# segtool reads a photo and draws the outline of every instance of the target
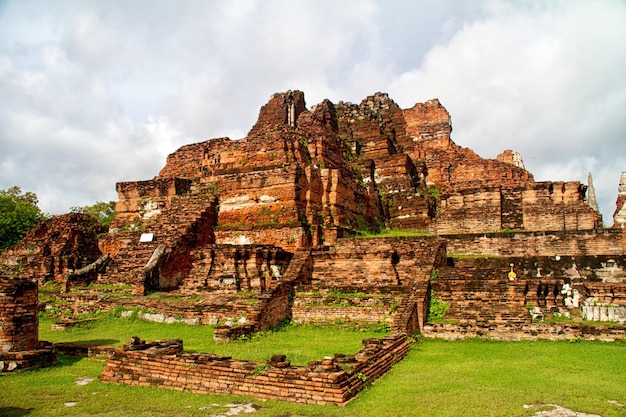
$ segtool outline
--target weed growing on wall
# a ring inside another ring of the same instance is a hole
[[[429,300],[429,307],[426,322],[442,322],[448,309],[450,304],[442,301],[435,296],[433,291],[431,289]]]

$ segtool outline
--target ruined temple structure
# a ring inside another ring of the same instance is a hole
[[[451,115],[436,98],[403,110],[387,94],[377,93],[358,103],[324,101],[308,109],[302,91],[289,91],[272,95],[245,139],[216,138],[184,146],[170,155],[161,171],[152,179],[117,183],[117,214],[108,232],[96,237],[101,230],[77,213],[56,217],[44,223],[15,248],[0,255],[0,268],[18,270],[42,283],[50,279],[62,283],[65,292],[94,283],[131,289],[136,297],[126,303],[201,323],[241,324],[216,328],[216,339],[226,339],[274,325],[285,319],[304,321],[345,319],[387,323],[395,332],[424,332],[443,337],[490,333],[505,337],[533,324],[531,315],[571,314],[583,311],[585,303],[608,309],[602,313],[588,308],[585,317],[609,317],[618,321],[626,305],[624,220],[626,176],[622,175],[613,228],[603,229],[591,183],[554,181],[536,182],[517,151],[505,150],[494,159],[486,159],[452,141]],[[184,296],[200,295],[200,301],[183,307],[148,301],[142,296],[157,291],[175,291]],[[464,325],[456,328],[428,324],[428,307],[432,296],[450,305],[446,318]],[[386,230],[422,230],[424,237],[353,239],[355,235]],[[93,304],[102,309],[114,301],[93,295]],[[88,290],[79,295],[87,300]]]
[[[101,252],[98,246],[97,236],[105,231],[94,217],[78,213],[69,213],[64,215],[55,216],[42,222],[28,233],[25,238],[14,247],[2,252],[0,259],[0,271],[6,273],[31,276],[36,278],[40,284],[57,279],[61,280],[63,276],[80,269],[92,263],[102,256]],[[96,280],[96,274],[91,274],[91,280]]]
[[[264,363],[245,362],[203,353],[183,353],[180,339],[146,343],[135,337],[124,349],[107,348],[108,362],[102,381],[213,393],[225,392],[317,404],[345,404],[368,382],[379,377],[407,353],[413,333],[443,338],[485,337],[510,340],[559,339],[626,340],[626,173],[622,174],[613,228],[603,228],[590,175],[587,184],[560,181],[536,182],[517,151],[505,150],[494,159],[485,159],[453,142],[450,115],[436,98],[403,110],[387,94],[377,93],[358,104],[325,100],[309,109],[300,90],[274,94],[260,110],[258,120],[244,139],[217,138],[184,146],[168,156],[166,164],[153,179],[117,183],[117,213],[107,233],[92,219],[76,213],[53,217],[37,227],[14,248],[0,253],[0,283],[0,369],[9,370],[54,362],[37,339],[37,283],[60,282],[63,302],[76,314],[122,306],[141,309],[137,317],[159,321],[214,325],[214,340],[228,341],[293,320],[299,323],[346,322],[381,325],[392,334],[382,339],[366,339],[356,355],[337,355],[296,368],[281,354]],[[389,229],[403,231],[399,237],[360,237]],[[171,299],[145,297],[154,292],[177,295]],[[603,325],[608,320],[622,325]]]
[[[451,138],[451,117],[437,99],[403,110],[385,94],[378,93],[357,104],[325,101],[307,110],[302,92],[293,91],[274,95],[261,110],[257,122],[245,138],[238,140],[220,138],[185,146],[169,156],[166,164],[157,177],[148,181],[118,183],[117,187],[119,199],[113,231],[126,231],[135,226],[152,233],[157,229],[187,222],[208,230],[196,244],[270,244],[289,250],[335,244],[336,239],[361,230],[377,230],[381,228],[428,230],[438,235],[497,232],[503,230],[570,232],[599,229],[602,222],[598,209],[587,204],[586,186],[578,182],[536,182],[525,168],[520,154],[506,150],[496,159],[483,159],[470,150],[456,145]],[[119,239],[109,239],[106,251],[114,252],[124,246]],[[170,244],[177,239],[178,230],[167,230]]]

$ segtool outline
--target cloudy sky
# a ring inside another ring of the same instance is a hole
[[[308,108],[324,99],[358,102],[377,91],[386,92],[403,108],[437,97],[452,115],[454,142],[490,159],[505,149],[519,150],[536,180],[583,181],[591,170],[605,223],[611,225],[620,173],[626,169],[626,0],[469,1],[457,0],[284,0],[0,0],[0,190],[15,185],[38,194],[42,211],[52,214],[65,213],[72,207],[116,199],[115,182],[150,179],[158,174],[168,155],[182,145],[220,136],[243,138],[254,123],[260,108],[275,91],[304,90]]]

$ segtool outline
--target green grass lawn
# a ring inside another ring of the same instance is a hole
[[[138,336],[149,342],[160,339],[178,338],[183,339],[184,350],[188,352],[207,352],[244,360],[267,361],[275,354],[284,354],[295,365],[305,365],[309,362],[339,353],[351,354],[359,351],[363,338],[380,338],[387,334],[373,331],[360,331],[354,328],[343,328],[312,326],[287,326],[280,330],[257,333],[250,341],[237,341],[229,343],[218,343],[213,340],[213,326],[193,326],[180,323],[176,324],[162,324],[130,319],[112,318],[108,314],[98,321],[84,323],[64,331],[51,331],[51,319],[40,319],[40,328],[39,339],[55,342],[108,345],[120,347],[133,336]]]
[[[213,416],[226,412],[228,403],[252,403],[260,408],[252,416],[360,416],[529,416],[541,409],[540,404],[558,404],[575,411],[598,414],[604,417],[618,416],[626,417],[626,408],[608,401],[626,404],[626,343],[577,342],[496,342],[472,339],[454,342],[424,340],[414,345],[405,360],[395,366],[388,375],[376,382],[345,407],[304,405],[247,398],[194,394],[151,388],[139,388],[100,383],[97,378],[105,364],[89,359],[60,355],[57,367],[0,376],[0,415],[57,416]],[[335,353],[356,353],[363,337],[382,337],[380,333],[309,326],[289,326],[280,331],[265,333],[251,341],[214,344],[210,327],[158,324],[110,318],[62,332],[50,332],[50,320],[41,319],[40,339],[121,345],[135,334],[147,340],[177,337],[185,339],[185,349],[228,355],[239,359],[266,360],[273,354],[282,353],[299,365]],[[76,381],[85,377],[96,378],[85,385],[77,385]],[[527,410],[523,404],[536,404]],[[76,403],[69,407],[64,403]]]

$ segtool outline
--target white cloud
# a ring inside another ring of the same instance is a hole
[[[392,96],[406,106],[413,100],[415,92],[439,98],[451,113],[454,130],[453,137],[458,144],[475,150],[484,157],[494,157],[503,150],[510,148],[521,152],[528,167],[538,180],[578,180],[586,182],[587,172],[624,163],[620,156],[626,154],[626,124],[618,114],[626,105],[626,80],[620,75],[626,67],[626,49],[621,45],[626,36],[626,26],[620,23],[626,20],[626,7],[623,3],[553,2],[532,4],[495,2],[495,13],[466,24],[446,42],[435,46],[428,52],[421,67],[407,70],[391,85]],[[606,221],[617,190],[598,180],[596,186]],[[619,168],[612,175],[619,179]],[[606,173],[595,177],[604,178]]]
[[[437,96],[452,114],[455,142],[491,158],[507,147],[520,151],[537,179],[586,180],[587,171],[593,171],[606,222],[608,202],[614,204],[617,180],[624,165],[626,127],[621,114],[626,103],[625,69],[626,7],[621,1],[471,2],[425,0],[279,1],[245,0],[234,2],[140,0],[134,1],[63,1],[22,0],[3,2],[0,17],[0,148],[0,188],[18,185],[38,193],[43,210],[56,213],[100,200],[115,199],[115,182],[150,178],[157,174],[169,154],[184,144],[221,136],[241,139],[254,124],[259,110],[272,93],[292,89],[304,90],[309,107],[325,98],[357,102],[377,91],[387,91],[403,108]]]

